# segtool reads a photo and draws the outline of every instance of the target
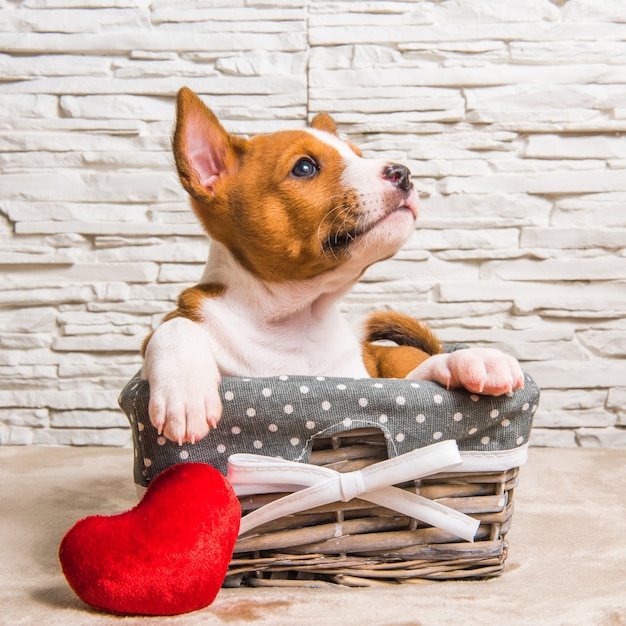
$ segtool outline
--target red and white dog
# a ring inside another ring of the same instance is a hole
[[[221,376],[267,376],[284,374],[428,379],[452,388],[464,387],[475,393],[499,395],[523,386],[523,374],[516,359],[492,349],[467,349],[444,355],[441,345],[423,324],[402,315],[388,312],[374,314],[367,323],[365,341],[360,341],[336,309],[336,304],[371,264],[396,254],[414,229],[418,200],[407,167],[386,161],[363,158],[357,148],[339,137],[331,116],[316,115],[309,128],[258,136],[250,140],[228,134],[213,114],[189,88],[179,91],[173,147],[178,174],[191,199],[193,209],[212,240],[208,261],[200,283],[179,295],[178,306],[148,338],[144,345],[143,377],[150,382],[150,415],[153,425],[175,442],[197,442],[220,420],[222,407],[218,390]],[[373,342],[379,339],[393,339],[399,346],[384,346]]]

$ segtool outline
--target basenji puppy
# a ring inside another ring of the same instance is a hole
[[[425,324],[391,311],[375,314],[367,321],[364,340],[360,340],[337,310],[337,301],[350,289],[369,266],[396,253],[412,233],[418,210],[418,196],[406,167],[386,160],[366,159],[354,145],[339,136],[333,119],[325,114],[317,115],[306,129],[283,131],[247,139],[227,133],[216,117],[191,90],[184,88],[178,94],[173,149],[179,177],[191,200],[191,206],[211,240],[209,258],[200,283],[181,293],[176,310],[169,314],[144,343],[143,377],[150,383],[150,417],[154,426],[168,438],[179,443],[199,441],[218,423],[222,409],[218,390],[221,376],[318,375],[352,377],[393,377],[431,380],[451,388],[465,388],[474,393],[500,395],[523,386],[523,374],[516,360],[496,350],[472,348],[447,354]],[[378,339],[392,339],[397,345],[379,345]]]

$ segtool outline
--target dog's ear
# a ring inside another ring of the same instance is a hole
[[[176,125],[173,140],[173,151],[179,176],[184,187],[194,198],[205,200],[215,195],[215,186],[220,178],[236,170],[239,157],[246,140],[231,136],[222,126],[216,117],[194,92],[187,88],[182,88],[177,95]]]
[[[338,135],[338,131],[335,123],[332,117],[325,113],[321,113],[316,115],[310,123],[310,127],[319,130],[325,131],[330,133],[334,135]]]

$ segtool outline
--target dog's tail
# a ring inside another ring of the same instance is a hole
[[[420,321],[400,313],[389,311],[373,313],[365,322],[365,340],[369,342],[384,340],[391,341],[398,345],[414,347],[430,355],[440,354],[444,352],[443,346],[428,327]]]

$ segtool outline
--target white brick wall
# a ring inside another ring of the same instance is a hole
[[[0,443],[128,445],[130,437],[116,403],[118,391],[139,366],[138,348],[147,331],[169,310],[178,291],[199,279],[207,245],[174,176],[169,146],[176,90],[186,84],[201,94],[231,130],[250,134],[300,125],[318,110],[333,113],[345,132],[369,154],[406,161],[424,198],[418,231],[397,258],[373,268],[344,305],[355,322],[365,311],[390,306],[420,316],[436,328],[443,340],[504,347],[518,356],[544,389],[533,442],[538,445],[626,446],[626,137],[626,3],[621,0],[468,0],[360,2],[233,0],[0,0],[0,398]]]

